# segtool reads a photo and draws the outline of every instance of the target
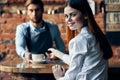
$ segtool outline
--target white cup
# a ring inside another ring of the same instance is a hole
[[[45,55],[43,54],[32,54],[32,61],[39,62],[43,62],[41,61],[45,60]]]

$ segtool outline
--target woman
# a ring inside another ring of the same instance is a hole
[[[100,29],[95,21],[90,7],[87,1],[88,0],[69,0],[66,4],[66,6],[64,10],[66,24],[68,25],[71,31],[77,31],[78,34],[72,39],[70,40],[69,45],[69,55],[63,53],[57,50],[52,48],[48,49],[52,53],[48,56],[52,58],[54,56],[58,57],[59,58],[69,65],[69,67],[67,71],[65,73],[65,69],[62,66],[58,65],[56,65],[52,67],[53,73],[56,79],[57,80],[107,80],[107,79],[108,59],[112,56],[112,52],[111,47],[108,41],[105,36]]]

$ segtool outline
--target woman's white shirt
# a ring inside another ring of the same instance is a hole
[[[69,55],[66,55],[66,53],[63,57],[63,61],[69,65],[69,67],[65,74],[65,76],[58,79],[59,80],[107,80],[107,72],[108,64],[106,59],[105,61],[102,57],[103,54],[102,53],[99,47],[99,45],[96,40],[94,35],[92,34],[88,28],[89,27],[83,27],[80,33],[74,38],[70,41],[69,46]]]

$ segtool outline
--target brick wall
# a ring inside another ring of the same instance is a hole
[[[0,53],[5,52],[6,52],[7,56],[5,57],[9,57],[6,59],[10,59],[14,57],[15,56],[17,56],[15,50],[15,37],[16,25],[20,24],[20,23],[25,21],[26,18],[24,18],[26,17],[18,14],[16,14],[10,15],[12,14],[5,13],[4,15],[3,13],[0,19]]]

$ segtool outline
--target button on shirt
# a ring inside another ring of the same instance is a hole
[[[63,61],[69,65],[69,67],[65,74],[65,76],[58,79],[59,80],[107,80],[107,69],[108,65],[107,61],[102,58],[102,53],[99,47],[99,45],[96,41],[96,40],[94,36],[90,31],[88,28],[89,27],[83,27],[80,33],[74,38],[70,41],[69,46],[69,55],[64,54],[63,59]]]

